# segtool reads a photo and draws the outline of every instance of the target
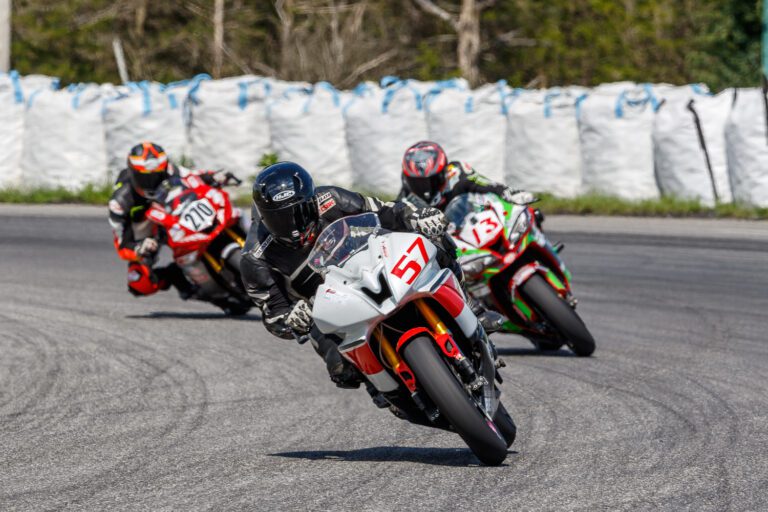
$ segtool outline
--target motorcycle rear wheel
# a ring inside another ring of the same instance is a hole
[[[482,463],[488,465],[500,465],[507,457],[507,442],[496,425],[488,421],[478,408],[456,376],[451,372],[446,363],[437,352],[433,341],[424,335],[410,341],[403,350],[404,358],[414,373],[418,384],[434,402],[439,411],[452,426]]]
[[[576,355],[582,357],[590,356],[595,351],[595,341],[588,329],[573,308],[565,302],[541,275],[534,274],[521,287],[521,293],[528,299],[529,303],[565,340]]]

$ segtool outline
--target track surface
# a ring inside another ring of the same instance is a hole
[[[255,315],[242,320],[227,319],[204,303],[182,303],[172,292],[141,300],[132,298],[125,290],[125,266],[115,259],[103,212],[37,209],[35,217],[8,207],[0,211],[0,510],[88,509],[413,510],[765,510],[768,506],[768,232],[744,235],[745,242],[707,235],[723,231],[721,223],[698,223],[689,240],[659,233],[623,235],[620,220],[608,234],[588,233],[591,221],[550,222],[553,238],[566,241],[565,257],[574,274],[579,310],[599,343],[595,358],[577,359],[564,352],[542,357],[518,337],[496,337],[506,361],[505,402],[519,425],[518,439],[503,468],[480,467],[457,436],[407,424],[372,406],[364,391],[336,390],[312,348],[269,337]]]

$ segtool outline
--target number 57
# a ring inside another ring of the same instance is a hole
[[[422,265],[415,259],[411,259],[406,262],[406,257],[409,257],[414,249],[418,247],[419,251],[424,262],[426,264],[428,257],[426,249],[422,238],[419,236],[401,257],[392,269],[391,273],[401,279],[405,280],[406,284],[411,284],[422,270]],[[408,280],[403,277],[408,270],[413,271]]]

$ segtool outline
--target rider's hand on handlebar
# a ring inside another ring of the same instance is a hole
[[[144,239],[138,243],[135,250],[136,254],[142,257],[148,256],[153,254],[157,252],[159,248],[159,245],[156,239],[149,237]]]
[[[307,334],[310,330],[312,322],[312,308],[303,300],[299,300],[288,315],[285,322],[295,333],[302,334]]]
[[[441,236],[445,231],[448,221],[444,214],[439,209],[429,207],[419,209],[415,211],[408,217],[408,221],[413,229],[421,234],[430,238],[436,238]]]
[[[506,188],[502,194],[502,199],[508,202],[518,205],[524,205],[533,203],[539,200],[534,195],[529,192],[521,190],[513,190]]]

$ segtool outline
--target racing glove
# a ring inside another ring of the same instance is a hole
[[[538,201],[532,193],[521,190],[514,190],[506,188],[501,196],[504,201],[519,205],[523,205],[532,203]]]
[[[312,308],[303,300],[299,300],[288,315],[285,322],[293,331],[299,334],[307,334],[310,330],[312,322]]]
[[[221,170],[217,171],[207,171],[203,172],[200,176],[203,181],[207,184],[211,186],[222,187],[226,185],[229,179],[229,174]]]
[[[138,256],[143,257],[151,255],[157,252],[159,248],[159,245],[156,239],[149,237],[144,239],[136,245],[135,251]]]
[[[448,221],[444,214],[438,209],[429,207],[418,209],[408,216],[408,222],[415,231],[430,238],[436,238],[441,236],[445,231]]]

